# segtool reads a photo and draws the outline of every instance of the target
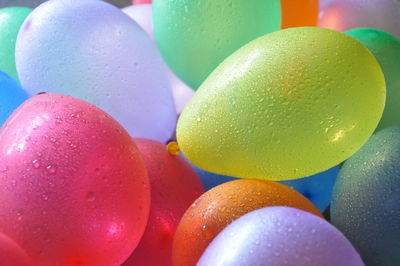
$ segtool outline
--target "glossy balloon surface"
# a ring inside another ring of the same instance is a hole
[[[28,98],[27,93],[23,89],[17,82],[4,72],[0,71],[0,125],[2,125],[16,108]]]
[[[21,26],[25,19],[30,13],[33,9],[22,7],[8,7],[0,9],[0,70],[7,73],[9,75],[18,82],[18,76],[15,63],[15,46],[18,33]]]
[[[0,265],[9,266],[29,266],[31,262],[24,250],[22,250],[20,246],[11,239],[2,233],[0,233]]]
[[[16,63],[21,82],[32,95],[41,91],[61,93],[74,96],[95,104],[117,119],[133,137],[142,137],[159,140],[163,142],[169,139],[175,130],[176,115],[175,108],[166,69],[155,45],[137,24],[119,9],[103,1],[91,0],[80,1],[60,0],[51,0],[42,4],[32,12],[24,23],[18,36],[16,48]]]
[[[331,220],[334,225],[345,234],[359,252],[367,265],[377,265],[388,266],[400,264],[400,204],[400,169],[399,165],[400,155],[400,126],[394,126],[382,130],[373,135],[369,141],[356,154],[346,161],[341,170],[334,188],[331,209]]]
[[[400,38],[400,5],[399,1],[395,0],[322,0],[320,5],[318,26],[328,28],[339,31],[345,31],[357,28],[375,28],[383,30],[399,38]]]
[[[0,132],[0,155],[2,163],[0,167],[0,230],[16,241],[34,261],[33,265],[119,265],[125,260],[137,245],[145,229],[150,206],[150,198],[147,172],[142,158],[130,136],[113,118],[95,106],[76,98],[57,94],[41,94],[31,98],[18,108],[3,126]]]
[[[289,0],[281,0],[282,18],[282,29],[293,27],[310,26],[316,26],[318,21],[318,0],[295,0],[297,1]]]
[[[234,220],[251,211],[268,206],[289,206],[305,210],[317,215],[322,216],[316,207],[309,201],[299,193],[284,185],[270,181],[245,179],[224,183],[208,191],[198,198],[186,212],[180,222],[174,238],[173,251],[173,264],[177,266],[180,265],[195,265],[207,246],[218,233]]]
[[[196,90],[212,71],[227,57],[242,46],[256,38],[280,28],[281,17],[280,0],[254,0],[248,1],[226,0],[205,0],[201,1],[185,0],[157,0],[153,2],[154,35],[161,52],[167,63],[176,75],[190,87]]]
[[[226,227],[210,244],[197,265],[201,266],[216,265],[225,266],[232,265],[251,266],[255,265],[276,266],[288,265],[295,266],[323,265],[328,266],[364,266],[363,262],[357,252],[348,240],[334,227],[326,221],[314,215],[297,209],[286,207],[269,207],[253,211],[241,217]]]
[[[122,11],[135,21],[151,38],[152,39],[154,39],[152,26],[152,5],[150,4],[141,4],[139,5],[133,5],[122,9]]]
[[[356,29],[345,32],[348,35],[358,40],[370,50],[376,58],[382,69],[385,77],[387,92],[385,108],[383,115],[377,128],[377,131],[387,127],[400,124],[400,70],[400,40],[389,34],[383,31],[375,29],[368,28],[366,29]]]
[[[228,58],[208,77],[183,111],[179,119],[177,129],[177,140],[185,156],[194,164],[202,169],[220,174],[237,177],[276,180],[285,180],[308,176],[324,171],[340,163],[352,155],[364,144],[374,131],[381,117],[384,107],[386,93],[384,77],[378,62],[365,46],[347,35],[331,30],[313,27],[301,27],[288,29],[266,35],[241,48]]]
[[[128,266],[140,265],[155,266],[172,265],[172,249],[173,237],[179,222],[181,218],[187,209],[204,191],[198,176],[182,156],[174,156],[168,153],[165,145],[155,141],[143,139],[134,139],[144,159],[149,176],[151,188],[151,205],[149,219],[145,232],[138,246],[130,257],[123,265]]]
[[[190,88],[175,75],[172,71],[168,69],[168,76],[172,89],[176,110],[179,115],[193,95],[194,91]],[[152,39],[154,39],[152,25],[152,5],[148,4],[141,4],[128,7],[123,9],[123,11],[140,25]]]
[[[328,170],[309,177],[287,181],[281,181],[280,183],[284,184],[292,188],[300,193],[307,198],[323,213],[329,205],[331,201],[332,197],[332,190],[336,179],[340,169],[338,165]]]

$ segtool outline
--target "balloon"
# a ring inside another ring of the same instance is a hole
[[[279,266],[286,265],[307,266],[314,265],[337,266],[360,266],[364,265],[358,253],[347,239],[335,228],[323,219],[304,211],[287,207],[269,207],[253,211],[241,217],[229,225],[212,241],[199,261],[198,266],[218,265],[222,266],[233,265],[249,266],[258,265]]]
[[[280,28],[280,0],[260,0],[248,1],[226,0],[205,0],[201,1],[185,0],[157,0],[153,2],[154,26],[154,35],[161,52],[169,66],[178,77],[190,87],[196,90],[206,78],[226,57],[251,40]]]
[[[284,185],[270,181],[245,179],[228,182],[213,188],[205,193],[193,203],[191,207],[186,211],[179,224],[174,238],[173,249],[173,265],[195,265],[196,263],[207,246],[218,233],[230,223],[244,214],[256,209],[268,206],[276,206],[278,205],[296,207],[296,208],[303,209],[321,217],[322,215],[315,206],[299,193]]]
[[[146,4],[151,4],[152,2],[152,0],[133,0],[132,3],[133,5]]]
[[[172,156],[166,149],[165,145],[155,141],[143,139],[134,139],[144,159],[149,175],[151,187],[151,206],[149,220],[144,234],[139,245],[130,257],[124,264],[124,266],[135,265],[153,265],[157,266],[168,265],[172,265],[171,255],[172,251],[173,236],[180,220],[186,210],[204,191],[197,175],[182,156]]]
[[[122,9],[123,12],[136,22],[137,22],[140,27],[150,36],[152,40],[154,39],[152,25],[152,5],[150,4],[142,4],[140,5],[133,5]]]
[[[207,191],[219,185],[227,182],[236,180],[237,179],[229,176],[220,175],[210,172],[205,171],[199,168],[192,164],[191,165],[198,175],[199,176],[205,190]]]
[[[367,143],[356,154],[346,161],[340,172],[333,191],[333,197],[331,205],[331,213],[332,223],[348,237],[360,253],[366,265],[400,265],[400,204],[400,170],[399,166],[400,154],[400,126],[394,126],[382,130],[373,135]]]
[[[339,31],[345,31],[356,28],[375,28],[380,29],[392,34],[398,38],[400,38],[400,3],[396,0],[381,0],[377,1],[355,0],[325,0],[320,3],[319,20],[318,26],[333,29]]]
[[[321,173],[308,177],[294,180],[286,181],[279,182],[290,187],[300,193],[307,198],[317,207],[318,207],[319,211],[324,212],[330,204],[332,196],[332,190],[336,179],[340,169],[339,165]]]
[[[30,260],[25,251],[20,248],[14,241],[2,233],[0,233],[0,264],[6,266],[27,266],[31,265]]]
[[[33,9],[22,7],[7,7],[0,9],[0,69],[0,70],[4,71],[14,79],[18,82],[18,76],[15,64],[15,45],[18,33],[21,26],[23,22],[32,10]]]
[[[59,0],[50,0],[36,8],[29,16],[23,25],[17,40],[16,49],[16,63],[22,84],[32,95],[44,90],[71,95],[95,104],[117,119],[128,131],[133,137],[144,137],[164,142],[170,138],[175,129],[176,115],[175,108],[165,66],[154,44],[137,24],[117,8],[103,1],[91,0],[81,1]]]
[[[282,181],[278,182],[288,186],[300,193],[308,199],[322,212],[326,210],[330,203],[332,195],[332,189],[340,168],[338,165],[328,170],[309,177],[287,181]],[[191,165],[199,176],[206,191],[207,191],[214,187],[227,182],[232,181],[237,179],[229,176],[220,175],[213,173],[205,171],[199,168],[192,164]]]
[[[295,0],[297,1],[289,0],[281,0],[282,16],[282,29],[293,27],[308,26],[316,26],[318,21],[318,0]]]
[[[131,253],[138,243],[145,229],[150,206],[150,200],[148,178],[144,162],[130,136],[113,118],[95,106],[73,97],[56,94],[41,94],[31,98],[19,107],[7,121],[0,132],[0,158],[2,163],[0,169],[0,230],[16,241],[35,262],[30,265],[120,265]]]
[[[385,82],[380,66],[372,54],[361,43],[342,33],[326,29],[311,27],[299,27],[279,31],[260,38],[241,48],[222,63],[202,85],[181,114],[177,127],[177,140],[182,151],[191,162],[204,170],[228,176],[275,180],[285,180],[308,176],[324,171],[340,163],[352,155],[364,144],[374,131],[382,115],[385,101]]]
[[[178,78],[175,75],[168,67],[168,75],[172,90],[177,113],[180,114],[186,105],[193,95],[194,91],[190,88]],[[152,27],[152,6],[147,4],[142,4],[128,7],[121,10],[124,12],[139,24],[146,33],[153,39],[154,39]]]
[[[2,125],[16,108],[28,98],[28,96],[18,83],[5,73],[0,70],[0,125]]]
[[[375,29],[354,29],[345,33],[356,39],[366,46],[373,54],[379,62],[384,74],[386,83],[387,92],[385,108],[384,112],[376,131],[395,125],[400,124],[400,116],[398,115],[400,111],[400,41],[391,35],[383,31]]]

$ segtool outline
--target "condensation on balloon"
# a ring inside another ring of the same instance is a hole
[[[116,118],[128,131],[134,137],[144,137],[165,142],[171,137],[174,131],[176,122],[176,113],[166,67],[155,45],[137,24],[119,9],[103,1],[91,0],[81,1],[59,0],[46,1],[32,12],[24,23],[18,37],[16,47],[16,60],[17,68],[22,84],[29,93],[34,94],[43,91],[60,93],[74,96],[95,104]]]
[[[364,265],[359,255],[350,242],[344,237],[342,233],[326,221],[305,211],[287,207],[268,207],[253,211],[241,217],[226,227],[209,245],[197,265],[201,266],[216,265],[224,266],[233,265],[249,266],[258,265],[278,266],[287,265],[306,266],[315,265],[338,266],[360,266]]]

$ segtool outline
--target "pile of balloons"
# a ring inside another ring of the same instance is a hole
[[[304,266],[387,266],[400,265],[400,33],[400,2],[396,0],[152,0],[133,0],[131,6],[120,9],[101,0],[50,0],[33,9],[15,6],[0,9],[0,246],[0,266],[94,265],[193,266],[233,265]]]

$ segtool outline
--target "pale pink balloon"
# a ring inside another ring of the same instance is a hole
[[[396,0],[324,0],[320,2],[319,21],[317,26],[340,31],[345,31],[356,28],[375,28],[383,30],[394,35],[398,38],[400,38],[400,2]]]
[[[33,97],[22,104],[5,123],[0,133],[0,230],[16,241],[35,262],[30,265],[119,265],[127,258],[137,245],[144,231],[147,222],[150,204],[149,183],[146,169],[142,158],[130,136],[123,127],[109,115],[95,106],[77,98],[56,94],[41,94]]]
[[[9,266],[29,266],[31,262],[25,251],[20,248],[17,243],[2,233],[0,233],[0,265]]]

